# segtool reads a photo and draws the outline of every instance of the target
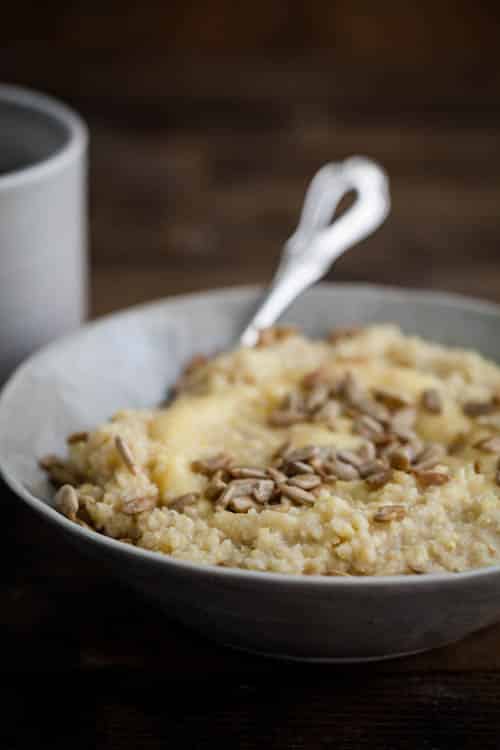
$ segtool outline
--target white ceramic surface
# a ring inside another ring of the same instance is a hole
[[[0,382],[30,351],[77,327],[85,317],[87,300],[86,275],[86,164],[87,130],[80,118],[64,105],[47,96],[13,86],[0,85]]]
[[[137,308],[99,321],[37,353],[14,374],[0,395],[0,470],[20,500],[55,524],[68,541],[102,562],[102,566],[160,604],[168,615],[228,645],[280,657],[344,661],[378,659],[429,649],[448,643],[500,620],[500,566],[459,574],[373,578],[343,578],[299,577],[198,566],[134,548],[76,526],[51,508],[52,492],[34,461],[43,453],[63,450],[65,434],[108,418],[117,408],[149,406],[159,401],[181,365],[193,352],[214,350],[232,344],[256,303],[257,291],[243,288],[174,298]],[[322,335],[331,326],[355,322],[398,321],[407,332],[415,332],[446,344],[470,346],[500,360],[500,307],[444,294],[350,285],[319,285],[294,304],[285,319],[300,324],[308,334]],[[72,552],[68,544],[69,565]]]

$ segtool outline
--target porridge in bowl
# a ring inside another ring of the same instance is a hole
[[[309,340],[290,328],[264,331],[256,348],[238,350],[207,360],[195,357],[179,380],[174,398],[162,409],[123,411],[93,431],[70,434],[67,458],[48,456],[40,461],[58,490],[55,504],[72,520],[121,541],[196,563],[296,574],[380,576],[466,570],[500,563],[500,368],[474,352],[447,348],[405,335],[393,325],[335,330],[327,340]]]

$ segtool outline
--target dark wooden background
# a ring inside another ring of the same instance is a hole
[[[341,259],[331,277],[453,290],[500,301],[499,2],[328,0],[237,3],[228,0],[71,2],[16,3],[2,9],[0,28],[0,77],[59,95],[84,114],[91,131],[92,312],[94,316],[162,295],[224,285],[268,280],[283,242],[293,228],[308,179],[326,161],[361,152],[380,160],[392,178],[393,211],[383,230]],[[177,626],[72,549],[4,490],[4,533],[0,621],[3,688],[0,748],[23,748],[202,748],[207,746],[305,748],[498,748],[500,693],[500,628],[493,628],[458,645],[418,657],[378,665],[345,667],[277,664],[227,651]]]

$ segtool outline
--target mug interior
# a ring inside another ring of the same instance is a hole
[[[10,97],[4,98],[0,91],[0,182],[3,177],[38,164],[56,155],[64,149],[69,142],[71,137],[70,126],[50,112],[42,110],[31,104],[24,101],[16,101]]]

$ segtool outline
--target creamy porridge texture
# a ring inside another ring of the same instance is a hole
[[[294,574],[357,575],[422,574],[443,571],[461,571],[500,562],[500,368],[473,352],[446,348],[403,334],[393,325],[335,330],[327,340],[310,340],[289,329],[265,330],[257,347],[223,354],[211,360],[195,357],[179,380],[175,398],[162,409],[120,412],[93,432],[76,432],[68,438],[68,458],[48,456],[40,461],[57,487],[56,506],[72,520],[116,539],[178,558],[206,564]]]

